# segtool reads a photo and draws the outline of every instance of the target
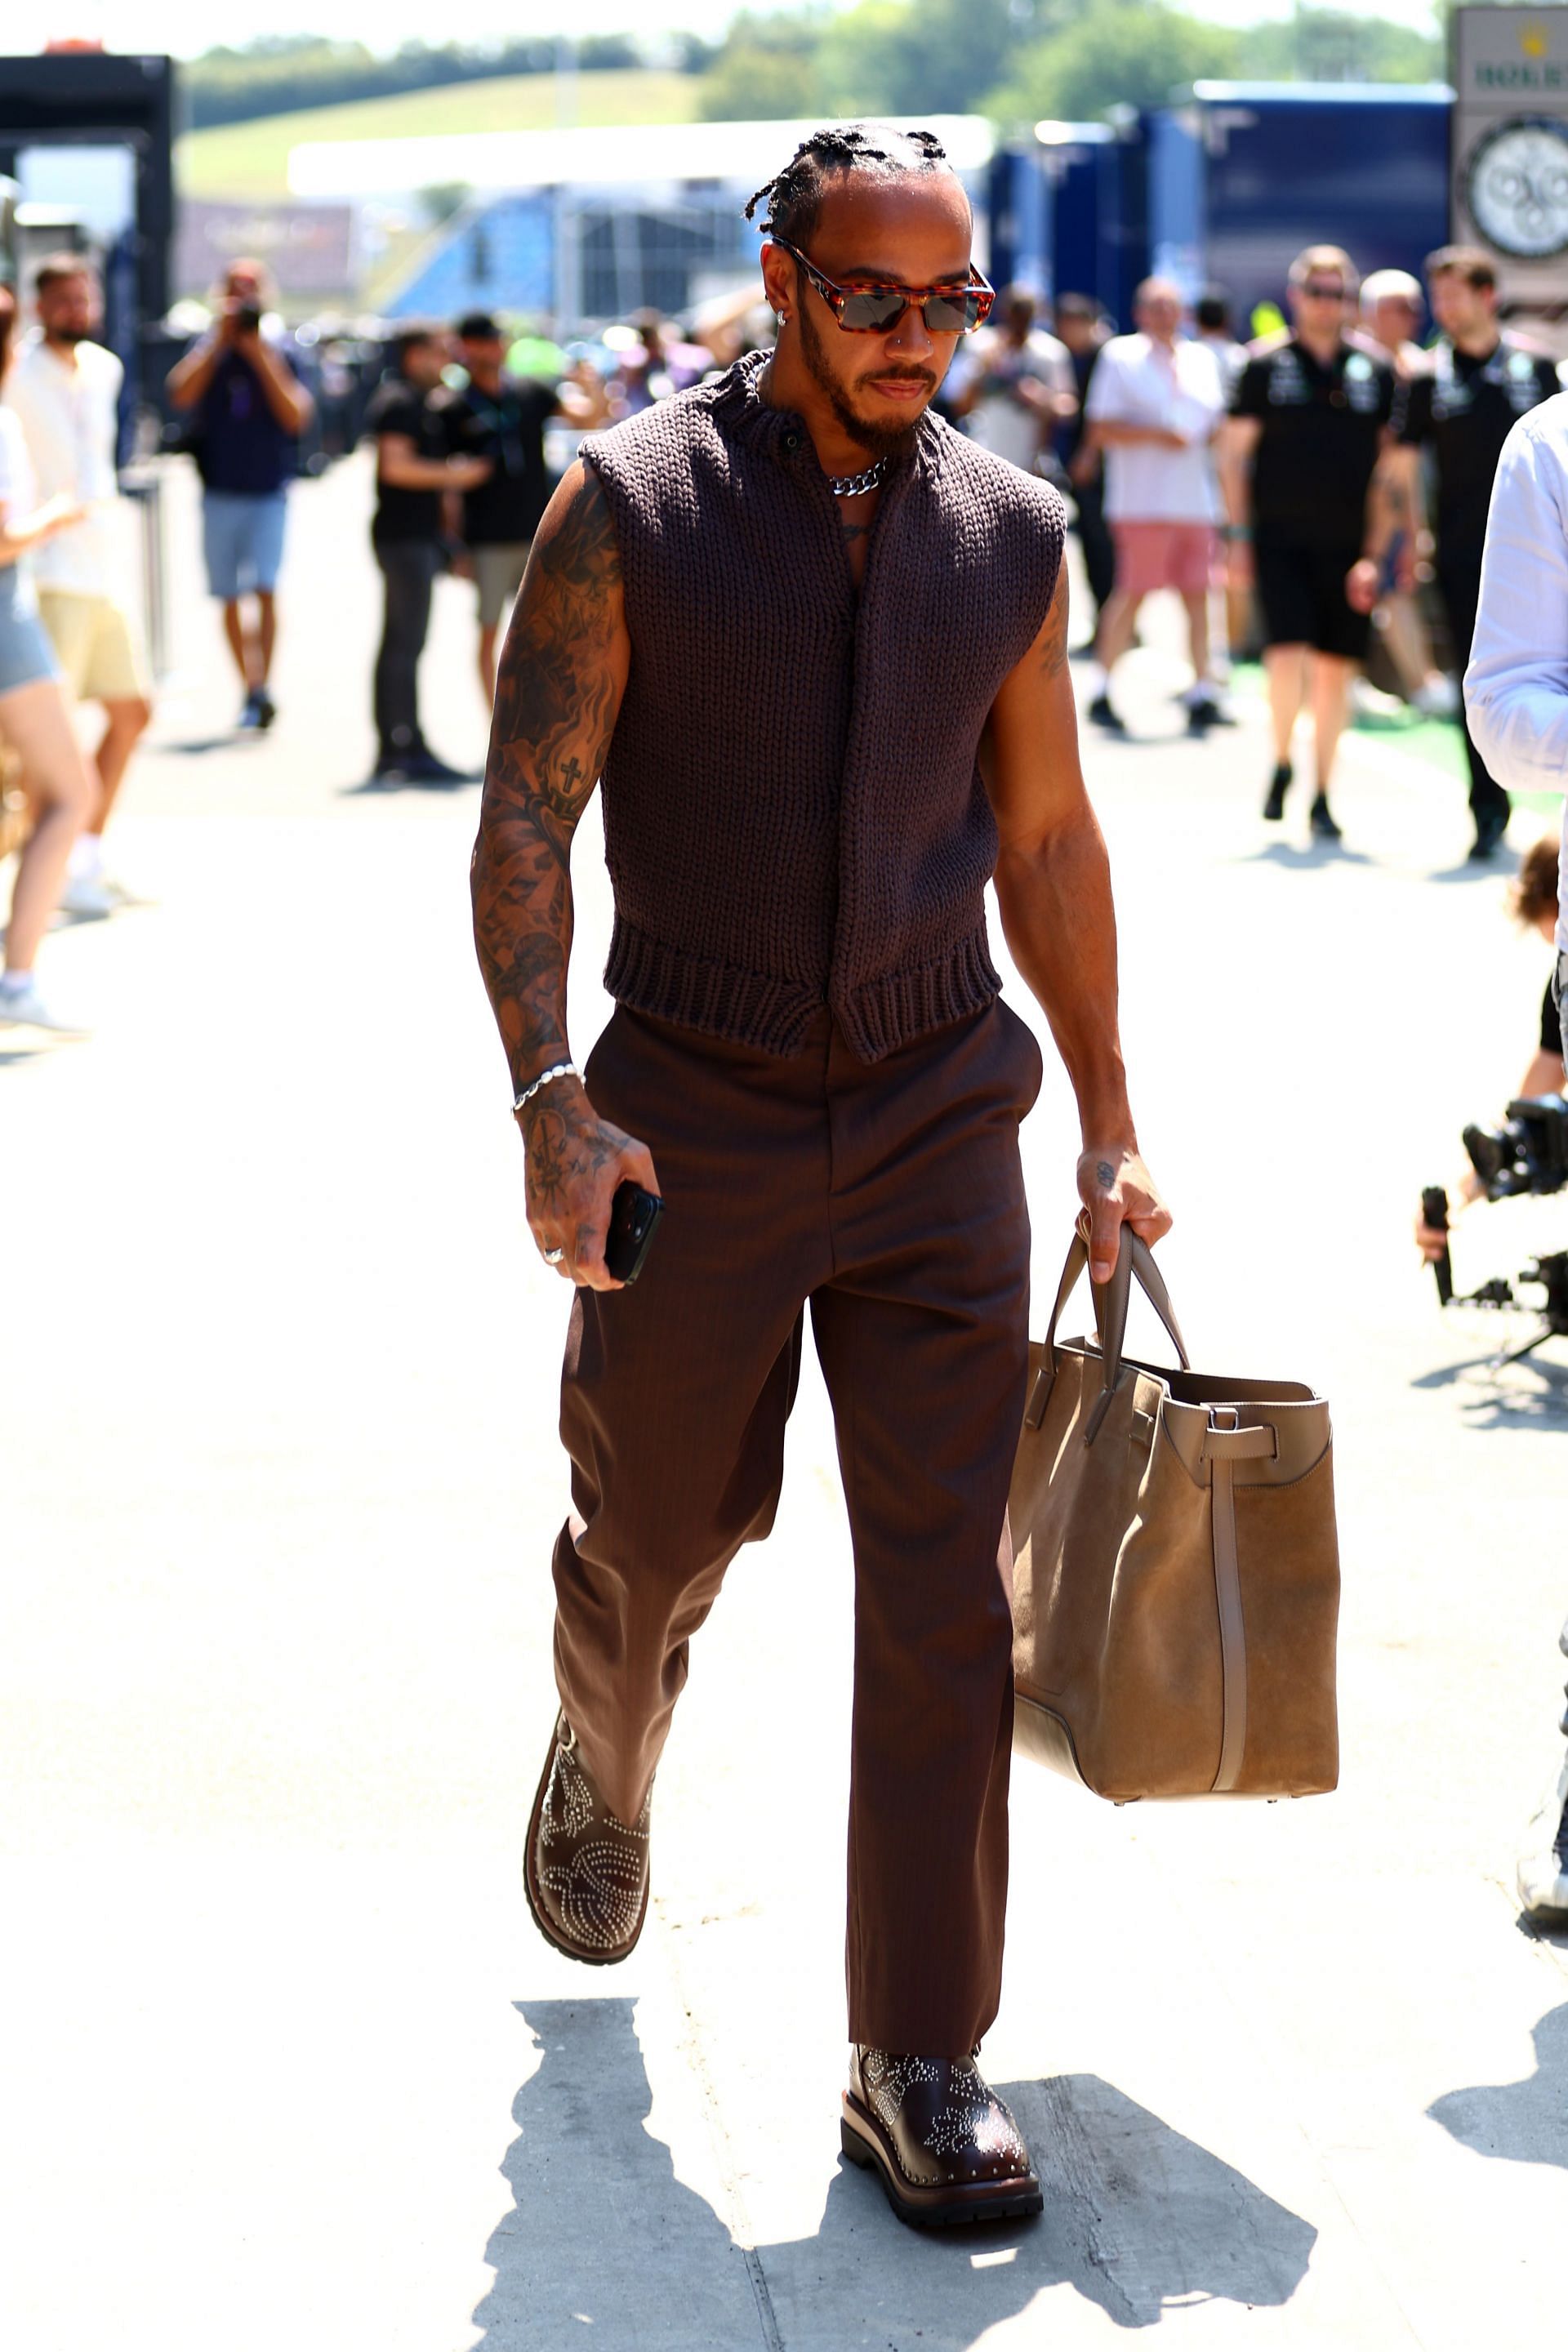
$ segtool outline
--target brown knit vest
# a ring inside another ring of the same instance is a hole
[[[605,846],[616,911],[605,985],[628,1008],[779,1055],[797,1050],[814,1016],[829,1006],[854,1052],[866,1062],[986,1005],[1001,985],[989,954],[984,896],[999,845],[976,754],[994,695],[1042,626],[1062,558],[1063,509],[1055,491],[926,415],[884,484],[858,600],[833,497],[801,419],[758,398],[759,355],[710,384],[655,405],[583,446],[608,497],[619,545],[631,651],[630,676],[603,776]]]

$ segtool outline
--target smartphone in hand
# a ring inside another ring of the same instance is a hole
[[[626,1179],[613,1195],[611,1220],[605,1244],[605,1261],[611,1277],[627,1286],[635,1283],[642,1269],[664,1209],[663,1200]]]

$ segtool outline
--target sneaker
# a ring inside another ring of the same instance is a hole
[[[241,731],[258,731],[262,724],[258,704],[258,690],[253,688],[247,692],[237,723],[237,730]]]
[[[1410,698],[1412,706],[1424,716],[1436,719],[1455,719],[1460,713],[1460,694],[1458,683],[1454,678],[1439,674],[1435,675],[1418,687]]]
[[[85,1035],[89,1033],[83,1024],[70,1021],[48,1004],[39,992],[36,981],[30,976],[21,987],[0,987],[0,1026],[20,1026],[32,1027],[64,1035]]]
[[[255,724],[259,730],[265,731],[272,726],[277,715],[276,705],[267,688],[263,686],[255,689],[250,698],[256,712]]]
[[[1276,765],[1262,812],[1265,820],[1272,823],[1281,821],[1284,814],[1285,797],[1293,779],[1293,771],[1289,762],[1281,762]]]
[[[426,749],[403,756],[401,766],[403,775],[411,782],[432,783],[447,783],[468,782],[474,781],[472,772],[453,767]]]
[[[1190,732],[1201,735],[1211,726],[1233,726],[1237,723],[1233,715],[1213,696],[1207,693],[1194,696],[1186,702],[1187,725]]]
[[[1526,1918],[1547,1926],[1568,1926],[1568,1765],[1565,1761],[1553,1794],[1548,1797],[1531,1824],[1530,1843],[1518,1866],[1516,1882],[1522,1912]]]
[[[1337,842],[1342,838],[1342,830],[1333,817],[1325,795],[1320,792],[1312,803],[1310,816],[1310,830],[1315,837],[1321,840]]]
[[[1467,855],[1469,861],[1481,862],[1491,859],[1504,841],[1510,819],[1510,814],[1496,814],[1478,821],[1477,835]]]
[[[1125,736],[1127,730],[1124,722],[1110,704],[1108,694],[1102,691],[1092,699],[1088,708],[1088,715],[1090,720],[1113,734]]]
[[[100,873],[68,876],[57,903],[58,910],[81,919],[99,919],[110,916],[120,902],[106,877]]]

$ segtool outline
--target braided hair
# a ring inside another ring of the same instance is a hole
[[[745,206],[745,217],[751,221],[763,206],[760,232],[799,246],[816,226],[829,176],[858,170],[889,178],[917,172],[951,169],[943,146],[931,131],[857,123],[819,129],[802,143],[784,168],[753,194]]]

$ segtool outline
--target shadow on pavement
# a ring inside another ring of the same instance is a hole
[[[1537,2070],[1530,2078],[1511,2084],[1462,2088],[1441,2096],[1427,2110],[1428,2115],[1461,2143],[1481,2154],[1509,2160],[1568,2167],[1568,2002],[1547,2012],[1533,2030]]]
[[[515,2202],[485,2249],[496,2283],[474,2313],[479,2352],[546,2352],[578,2340],[622,2352],[665,2345],[689,2352],[842,2352],[855,2344],[921,2345],[922,2352],[963,2352],[1046,2290],[1068,2284],[1123,2328],[1156,2326],[1167,2309],[1221,2299],[1249,2307],[1284,2305],[1304,2279],[1317,2231],[1238,2172],[1097,2076],[1081,2074],[999,2086],[1020,2118],[1040,2169],[1046,2209],[1039,2221],[921,2233],[898,2222],[875,2179],[840,2163],[815,2234],[744,2251],[704,2199],[676,2180],[668,2150],[645,2129],[651,2102],[628,2000],[519,2004],[542,2049],[542,2062],[513,2106],[518,2133],[502,2167]],[[744,2127],[765,2148],[766,2117],[749,2112]],[[824,2116],[824,2147],[837,2146],[837,2117]]]
[[[1519,1364],[1494,1369],[1494,1357],[1490,1354],[1441,1367],[1414,1378],[1409,1384],[1413,1390],[1433,1391],[1471,1381],[1474,1392],[1458,1399],[1466,1427],[1480,1430],[1500,1429],[1560,1433],[1568,1423],[1568,1367],[1539,1353]]]
[[[1316,840],[1308,845],[1283,840],[1274,840],[1257,850],[1230,861],[1235,864],[1271,864],[1295,870],[1314,870],[1329,866],[1374,866],[1379,861],[1342,843]]]
[[[482,781],[478,772],[461,773],[451,778],[385,777],[370,776],[338,788],[342,796],[377,797],[405,792],[424,793],[451,794],[475,789]]]

